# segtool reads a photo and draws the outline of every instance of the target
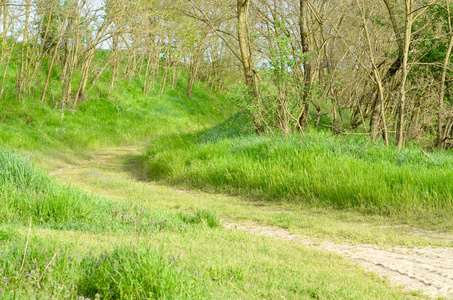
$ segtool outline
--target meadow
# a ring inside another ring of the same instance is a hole
[[[183,77],[174,89],[167,88],[160,98],[156,88],[148,95],[143,94],[140,78],[120,79],[110,98],[106,97],[109,73],[87,92],[86,99],[74,109],[58,102],[59,87],[57,82],[49,92],[52,97],[42,104],[34,100],[33,92],[17,104],[12,82],[0,104],[0,299],[145,299],[208,299],[404,299],[424,296],[418,293],[404,291],[336,255],[309,249],[301,244],[224,228],[225,217],[231,220],[254,220],[275,226],[309,228],[304,222],[322,224],[323,228],[309,229],[322,238],[347,236],[356,242],[370,241],[374,243],[389,231],[373,234],[371,229],[356,231],[357,226],[350,224],[346,228],[301,217],[270,217],[253,205],[266,205],[278,210],[291,204],[314,214],[324,209],[333,221],[344,212],[363,222],[380,218],[379,224],[396,221],[425,229],[447,230],[451,228],[451,185],[447,179],[451,172],[451,161],[446,152],[434,152],[427,158],[415,147],[398,152],[359,138],[334,137],[328,132],[309,129],[304,136],[258,136],[250,128],[250,121],[234,102],[199,82],[190,99],[184,94],[187,81]],[[116,166],[97,169],[98,151],[129,144],[146,145],[139,156],[115,156]],[[424,244],[432,242],[418,237],[402,238],[400,233],[391,233],[385,243]],[[206,194],[187,195],[186,190],[222,193],[241,197],[214,199],[208,203]],[[82,161],[86,167],[75,169]],[[12,68],[8,77],[15,76]]]
[[[164,207],[160,202],[172,201],[160,196],[157,202],[157,190],[145,190],[143,183],[131,181],[129,187],[121,186],[127,180],[118,178],[118,183],[101,180],[106,191],[112,190],[112,184],[125,193],[113,192],[117,197],[98,196],[75,187],[63,185],[11,150],[2,150],[0,155],[2,180],[0,187],[2,198],[0,225],[0,299],[51,298],[56,299],[202,299],[299,298],[372,299],[381,298],[404,299],[410,295],[391,287],[384,281],[335,255],[311,250],[300,244],[272,238],[255,236],[242,231],[224,229],[216,212],[204,209],[190,210]],[[187,202],[187,195],[180,195],[181,203]],[[78,174],[86,179],[86,171]],[[101,190],[98,182],[93,190]],[[92,177],[99,181],[99,174]],[[198,195],[194,201],[201,201]]]

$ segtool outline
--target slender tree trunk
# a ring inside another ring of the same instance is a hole
[[[151,67],[152,56],[152,52],[150,48],[148,51],[148,55],[146,61],[146,66],[144,80],[143,92],[146,94],[148,94],[150,89],[150,84],[149,75]]]
[[[397,130],[396,135],[396,144],[399,150],[401,150],[403,144],[404,132],[404,113],[406,97],[406,84],[408,72],[408,60],[411,37],[412,21],[413,23],[412,6],[413,0],[405,0],[405,28],[404,47],[403,54],[402,71],[402,75],[400,91],[400,98],[398,106]]]
[[[12,53],[14,49],[14,45],[12,45],[10,51],[7,53],[5,58],[4,58],[6,61],[2,78],[2,82],[0,90],[0,101],[2,97],[3,96],[5,83],[7,72],[12,54]]]
[[[74,11],[75,17],[73,22],[71,22],[67,28],[66,39],[66,43],[69,50],[66,61],[65,66],[67,66],[63,83],[62,101],[68,105],[71,101],[72,83],[73,79],[78,63],[81,37],[80,28],[80,22],[79,17],[78,6],[76,6]],[[73,43],[69,43],[72,36]]]
[[[118,49],[118,34],[116,31],[113,35],[113,44],[112,51],[113,61],[111,77],[108,92],[107,99],[109,99],[114,85],[116,73],[118,72],[119,65],[119,61],[118,56],[119,56]]]
[[[36,75],[41,68],[42,59],[44,55],[44,51],[45,41],[47,38],[51,21],[51,18],[48,18],[45,29],[43,38],[41,42],[41,46],[37,48],[37,42],[35,49],[37,49],[36,58],[31,63],[32,65],[33,71],[30,77],[28,89],[30,91],[32,84],[33,86],[33,90],[35,85],[34,82]],[[43,19],[42,19],[39,24],[38,31],[41,32]],[[49,14],[52,15],[53,7],[52,5]]]
[[[21,58],[19,75],[17,79],[16,86],[18,93],[18,101],[20,104],[22,95],[23,88],[25,84],[25,74],[27,69],[27,63],[29,51],[28,47],[29,37],[29,25],[30,11],[31,1],[27,0],[25,2],[25,17],[23,35],[23,39],[21,43]]]
[[[3,0],[1,1],[2,9],[2,21],[3,25],[2,40],[0,61],[4,61],[2,60],[8,55],[7,46],[8,41],[7,40],[7,34],[9,26],[8,25],[9,4],[9,0]]]
[[[87,56],[82,66],[82,74],[80,83],[76,93],[73,105],[74,109],[76,108],[79,99],[83,97],[84,97],[84,93],[88,82],[90,68],[95,54],[95,49],[93,48],[88,51],[88,52]]]
[[[237,29],[238,39],[241,57],[241,61],[245,78],[246,85],[248,86],[250,94],[252,98],[252,104],[257,111],[252,112],[255,128],[258,133],[263,133],[264,129],[260,115],[259,110],[261,109],[259,106],[259,94],[256,79],[253,73],[253,67],[251,63],[251,58],[249,52],[249,43],[247,35],[248,29],[247,19],[248,15],[249,0],[237,0],[237,13],[238,27]]]
[[[41,98],[41,102],[44,102],[45,97],[49,82],[53,66],[58,53],[60,43],[68,17],[69,12],[67,12],[64,20],[61,24],[61,26],[59,34],[57,38],[57,42],[55,46],[48,72],[46,80],[44,85],[42,94]]]
[[[449,44],[446,53],[443,64],[441,83],[440,89],[439,102],[439,106],[437,128],[437,137],[436,146],[441,147],[443,143],[443,136],[444,136],[442,131],[443,127],[443,109],[445,94],[445,84],[448,66],[453,47],[453,30],[451,17],[450,6],[450,1],[446,0],[446,4],[448,15],[448,22],[450,38]]]
[[[309,102],[308,100],[310,92],[311,86],[311,64],[308,57],[309,53],[309,48],[307,28],[307,23],[305,14],[306,8],[306,0],[300,0],[299,22],[299,26],[301,42],[301,46],[303,55],[304,83],[304,87],[302,97],[302,108],[299,114],[298,118],[298,122],[301,129],[305,127],[308,123],[307,117],[308,117],[309,106]]]
[[[379,119],[382,118],[383,137],[387,146],[389,146],[389,143],[387,131],[387,126],[385,117],[384,100],[385,102],[384,89],[383,82],[377,66],[374,52],[370,35],[368,28],[368,24],[365,16],[364,9],[365,4],[361,6],[357,0],[355,1],[360,10],[365,35],[370,59],[372,66],[372,70],[377,87],[378,91],[377,99],[373,109],[370,125],[370,132],[371,138],[375,141],[376,139],[377,129],[379,126]]]
[[[159,97],[161,97],[164,91],[168,75],[168,68],[166,65],[164,68],[164,73],[162,79],[159,95]]]
[[[397,23],[395,12],[393,4],[390,0],[383,0],[387,8],[391,22],[394,33],[396,38],[398,50],[399,50],[398,56],[387,71],[387,72],[383,79],[383,83],[389,81],[398,71],[401,68],[403,60],[404,44],[403,38],[402,38],[400,29]]]
[[[170,56],[168,52],[166,54],[164,72],[162,79],[160,88],[159,97],[161,97],[165,89],[165,86],[167,82],[167,79],[170,67]],[[169,51],[171,51],[168,49],[166,50]]]
[[[198,71],[199,64],[200,58],[200,49],[196,49],[195,53],[192,55],[190,71],[188,86],[187,95],[190,99],[192,93],[192,89],[195,82]],[[199,48],[201,47],[199,46],[198,46]]]
[[[94,78],[93,79],[91,83],[91,87],[95,86],[96,84],[96,83],[102,74],[109,65],[113,59],[113,56],[110,56],[109,58],[101,68]]]

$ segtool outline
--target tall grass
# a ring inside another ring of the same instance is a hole
[[[2,200],[0,203],[0,222],[19,222],[26,225],[31,217],[34,224],[46,224],[49,226],[59,224],[71,224],[75,226],[78,224],[94,222],[96,218],[94,207],[99,207],[100,203],[96,197],[91,197],[85,193],[59,185],[51,178],[46,174],[38,169],[29,161],[20,157],[17,153],[0,148],[0,195]]]
[[[164,231],[182,234],[192,229],[203,228],[211,228],[220,226],[220,221],[214,212],[202,210],[191,213],[148,209],[143,205],[118,203],[88,194],[70,187],[60,185],[52,178],[38,169],[28,160],[21,157],[18,153],[0,148],[0,298],[16,297],[23,298],[35,297],[74,298],[81,296],[93,299],[101,297],[103,299],[171,299],[175,298],[188,299],[198,299],[205,298],[206,289],[203,281],[193,273],[178,266],[178,258],[168,258],[162,253],[139,247],[138,239],[142,236]],[[107,234],[120,234],[135,235],[137,239],[137,247],[123,246],[97,256],[73,253],[69,245],[61,247],[55,243],[34,238],[25,241],[17,231],[18,225],[26,226],[31,219],[34,228],[47,228],[65,230],[79,230]]]
[[[211,227],[219,226],[219,221],[215,213],[206,211],[200,211],[193,213],[173,213],[162,210],[147,210],[143,206],[122,204],[97,197],[67,186],[60,185],[52,178],[37,168],[29,161],[13,151],[0,148],[0,209],[0,224],[11,223],[18,223],[26,226],[31,219],[32,223],[38,226],[59,229],[71,229],[97,231],[101,230],[115,231],[122,230],[129,231],[139,225],[143,233],[165,230],[183,230],[189,226],[200,225]]]
[[[191,186],[274,201],[287,201],[339,208],[359,210],[366,213],[391,214],[409,214],[424,211],[430,211],[440,217],[451,215],[453,204],[453,159],[445,152],[436,152],[431,154],[431,159],[425,156],[416,148],[406,148],[399,153],[396,149],[370,144],[367,138],[353,137],[333,137],[327,132],[311,131],[304,135],[276,136],[237,135],[220,136],[216,129],[192,134],[157,137],[150,141],[143,159],[145,171],[151,179],[159,179],[174,184],[186,184]]]
[[[206,288],[201,278],[186,270],[182,269],[178,266],[179,260],[177,257],[166,257],[160,253],[156,253],[148,249],[134,249],[125,247],[114,249],[113,253],[109,253],[95,257],[88,257],[83,260],[81,264],[83,275],[77,285],[78,293],[93,300],[96,296],[103,299],[203,299],[207,297],[206,292]]]
[[[115,247],[111,250],[105,250],[98,255],[88,252],[83,254],[72,252],[70,244],[59,244],[35,238],[30,239],[27,244],[24,239],[12,238],[9,246],[0,248],[0,298],[5,299],[51,298],[56,299],[78,299],[82,298],[97,299],[200,299],[206,297],[207,288],[205,282],[194,273],[178,265],[181,260],[177,257],[169,257],[160,252],[154,252],[147,248],[136,248],[129,246]]]

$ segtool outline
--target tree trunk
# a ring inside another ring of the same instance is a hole
[[[448,66],[453,47],[453,30],[451,18],[449,0],[446,4],[448,15],[448,23],[449,29],[450,39],[443,64],[441,83],[440,89],[438,118],[437,131],[437,137],[436,146],[441,147],[443,143],[443,137],[444,135],[442,131],[443,127],[443,107],[445,95],[445,84]]]
[[[367,46],[372,67],[372,71],[377,88],[378,92],[375,98],[376,99],[373,105],[372,109],[373,109],[371,118],[370,127],[370,133],[372,141],[376,141],[377,129],[379,127],[380,119],[382,119],[382,124],[383,132],[382,134],[387,146],[389,145],[385,115],[384,103],[385,99],[383,82],[377,66],[374,52],[371,39],[370,33],[369,33],[367,20],[365,16],[364,10],[365,8],[360,6],[358,0],[356,0],[356,3],[360,9],[363,26],[367,44]]]
[[[118,72],[119,65],[118,52],[118,34],[119,33],[115,32],[112,39],[113,40],[112,51],[113,61],[112,70],[109,87],[108,92],[107,99],[109,99],[114,85],[116,73]]]
[[[18,101],[20,104],[23,88],[26,80],[25,75],[27,69],[27,64],[29,51],[28,47],[29,37],[29,25],[30,11],[31,1],[27,0],[25,2],[25,17],[23,35],[23,39],[21,43],[21,56],[20,69],[16,84],[16,86],[18,93]]]
[[[1,1],[2,9],[2,19],[3,25],[2,40],[0,61],[3,62],[3,59],[8,55],[8,51],[7,50],[6,52],[8,40],[7,42],[8,23],[9,5],[8,0],[3,0]]]
[[[398,106],[397,130],[396,135],[396,144],[399,150],[401,150],[403,144],[404,132],[404,112],[406,97],[406,84],[408,72],[408,61],[409,51],[411,39],[411,32],[413,19],[412,10],[412,4],[413,0],[405,0],[405,30],[404,45],[403,54],[402,71],[402,75],[400,91],[400,100]]]
[[[188,86],[187,95],[190,99],[192,93],[192,89],[195,82],[198,71],[199,64],[201,53],[201,45],[198,45],[197,49],[196,49],[194,54],[192,55],[191,62],[190,72]]]
[[[248,15],[248,8],[251,0],[237,0],[237,17],[238,23],[237,32],[240,51],[241,57],[241,61],[245,78],[246,85],[248,86],[250,95],[252,98],[252,104],[256,111],[252,112],[255,128],[258,133],[263,133],[264,129],[260,115],[259,110],[261,109],[259,106],[259,94],[256,79],[253,73],[253,67],[251,62],[251,58],[249,52],[249,43],[247,35],[248,29],[247,19]]]
[[[302,97],[302,108],[299,114],[298,118],[298,122],[301,129],[303,129],[308,123],[307,116],[308,118],[309,104],[308,97],[309,97],[311,85],[311,64],[308,59],[309,49],[307,27],[307,23],[305,15],[306,5],[306,0],[300,0],[299,23],[300,36],[301,40],[301,45],[303,56],[304,82],[304,87]]]
[[[65,26],[66,23],[68,19],[69,10],[65,16],[64,20],[61,24],[59,35],[57,38],[57,42],[55,46],[53,54],[51,60],[47,76],[43,89],[43,90],[41,98],[41,102],[44,102],[45,97],[49,82],[53,66],[58,53],[60,43]]]
[[[387,71],[387,72],[383,79],[383,82],[386,82],[392,78],[398,71],[401,67],[403,62],[404,42],[401,35],[401,32],[397,24],[395,12],[393,7],[393,3],[389,0],[383,0],[387,8],[391,22],[392,26],[397,42],[397,46],[399,51],[398,56]]]
[[[11,47],[10,52],[7,53],[5,58],[3,58],[7,60],[6,61],[2,78],[2,82],[0,90],[0,101],[2,97],[4,92],[5,83],[7,72],[11,58],[13,50],[14,50],[14,45],[11,45]]]
[[[90,68],[95,54],[95,49],[94,47],[89,50],[86,58],[82,66],[82,74],[78,89],[77,88],[77,93],[76,93],[73,105],[74,109],[74,111],[76,107],[79,99],[83,97],[84,97],[84,93],[88,82]]]

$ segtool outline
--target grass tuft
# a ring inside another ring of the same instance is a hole
[[[192,224],[202,224],[210,228],[220,227],[221,223],[216,213],[211,211],[205,210],[198,210],[195,214],[181,213],[181,211],[178,215],[185,223]]]
[[[178,265],[178,257],[166,257],[161,254],[156,253],[148,249],[136,249],[124,247],[114,249],[112,253],[103,254],[96,257],[92,256],[84,258],[81,264],[83,270],[83,274],[77,285],[78,293],[92,299],[99,296],[103,299],[200,299],[205,297],[206,289],[202,280],[192,273],[182,269]]]

